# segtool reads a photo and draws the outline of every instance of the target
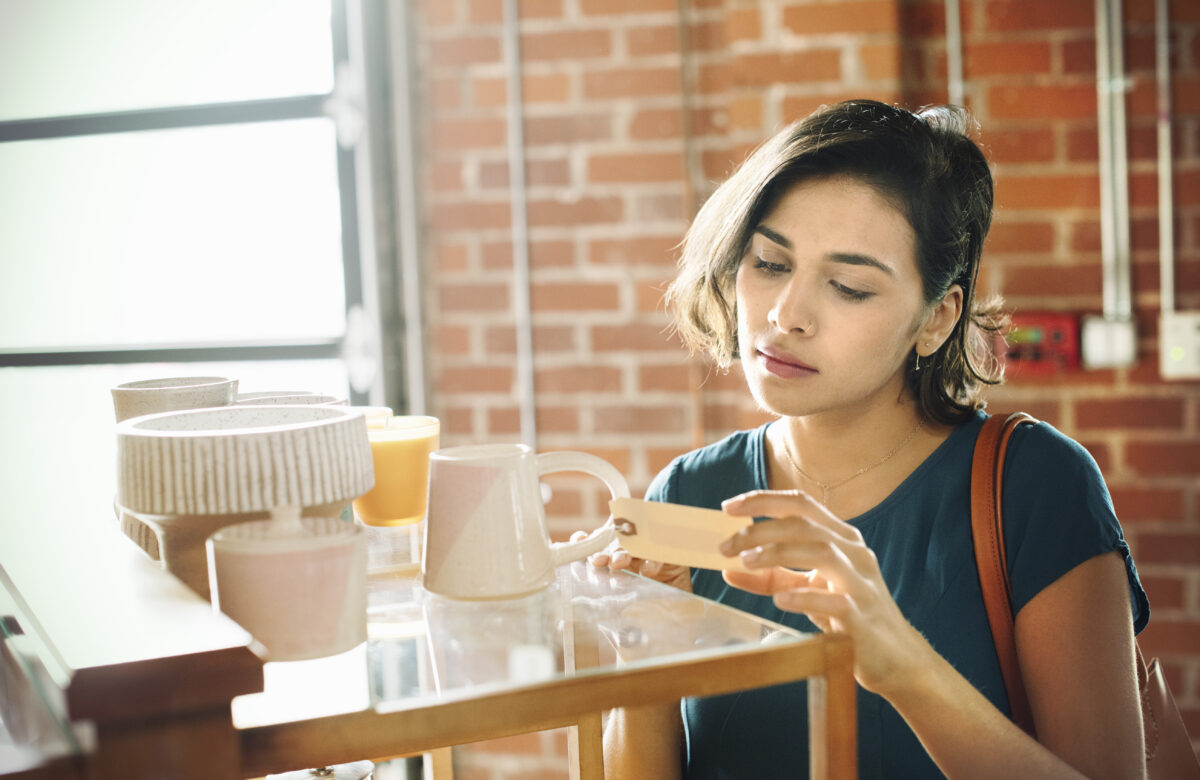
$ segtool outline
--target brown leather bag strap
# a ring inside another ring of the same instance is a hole
[[[994,415],[985,422],[976,442],[972,463],[971,486],[971,508],[972,530],[976,561],[985,605],[1014,721],[1030,734],[1034,734],[1034,724],[1020,670],[1015,640],[1011,587],[1008,575],[1001,508],[1002,482],[1006,448],[1012,432],[1019,424],[1038,422],[1026,413],[1014,413],[1004,420]]]

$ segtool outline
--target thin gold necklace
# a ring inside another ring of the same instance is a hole
[[[881,465],[890,459],[903,449],[912,439],[920,428],[922,421],[918,416],[917,422],[902,441],[893,449],[879,460],[865,467],[842,479],[826,483],[817,480],[808,474],[798,465],[791,452],[786,434],[783,442],[785,456],[794,470],[805,479],[821,488],[822,492],[821,504],[826,504],[829,491],[839,487]]]

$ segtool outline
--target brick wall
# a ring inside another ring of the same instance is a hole
[[[669,333],[659,297],[674,268],[673,248],[698,205],[746,152],[773,130],[831,100],[860,95],[914,106],[947,100],[942,0],[837,0],[829,1],[667,0],[522,0],[520,28],[538,445],[542,449],[583,449],[609,459],[627,476],[636,495],[673,455],[761,421],[735,372],[724,377],[689,359]],[[1157,375],[1158,280],[1153,2],[1126,0],[1126,62],[1134,82],[1127,102],[1135,301],[1140,340],[1138,364],[1128,369],[1017,376],[991,396],[993,412],[1022,408],[1050,421],[1088,447],[1104,470],[1155,610],[1142,647],[1163,658],[1193,734],[1200,735],[1200,390],[1196,382],[1162,382]],[[423,182],[435,405],[446,443],[519,440],[506,134],[506,79],[501,0],[425,0],[417,5],[422,94]],[[983,289],[1002,292],[1018,312],[1099,313],[1101,291],[1093,1],[962,0],[966,102],[977,117],[997,179],[997,220],[987,246]],[[1200,309],[1200,4],[1174,0],[1172,7],[1177,304]],[[467,778],[566,777],[561,732],[458,750],[458,767]],[[548,511],[556,534],[594,525],[604,516],[604,497],[586,478],[557,478]]]

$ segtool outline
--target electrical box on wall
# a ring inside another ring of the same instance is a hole
[[[1083,318],[1081,331],[1082,365],[1087,369],[1119,368],[1131,366],[1136,362],[1137,352],[1137,335],[1135,321],[1130,317],[1088,315]]]
[[[1164,379],[1200,379],[1200,311],[1186,311],[1184,312],[1164,312],[1160,320],[1160,373]]]
[[[1007,345],[1003,356],[1007,370],[1015,374],[1044,374],[1075,370],[1080,366],[1080,348],[1078,322],[1075,316],[1068,313],[1046,312],[1018,312],[1012,316],[1012,326],[1006,336]]]

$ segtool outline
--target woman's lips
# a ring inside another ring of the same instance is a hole
[[[782,351],[760,348],[757,352],[759,362],[770,373],[783,378],[797,378],[810,376],[820,373],[814,368],[809,366],[790,354]]]

